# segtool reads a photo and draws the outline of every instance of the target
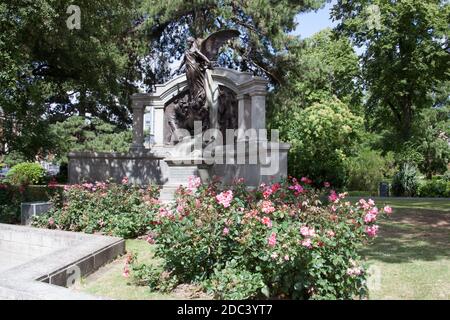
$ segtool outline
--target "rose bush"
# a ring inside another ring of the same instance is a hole
[[[159,287],[170,288],[182,283],[199,283],[217,298],[260,298],[265,296],[270,298],[317,299],[350,299],[366,295],[366,268],[361,262],[358,249],[376,236],[378,229],[376,222],[382,215],[393,213],[391,208],[378,209],[372,200],[352,203],[345,200],[345,194],[339,194],[329,188],[329,183],[325,183],[326,188],[321,191],[314,189],[310,179],[304,178],[300,181],[293,179],[270,185],[261,185],[257,190],[249,191],[243,182],[239,181],[229,189],[223,190],[216,182],[191,188],[179,188],[174,205],[160,208],[153,223],[154,229],[148,241],[156,244],[156,256],[164,260],[163,270],[157,270],[153,267],[139,265],[138,260],[127,266],[127,274],[135,277],[152,279],[150,285],[155,288]],[[160,285],[165,281],[169,281],[171,286]]]
[[[53,197],[54,207],[47,213],[35,218],[33,222],[33,226],[91,233],[100,233],[128,238],[133,238],[146,233],[151,227],[151,223],[154,219],[160,205],[158,200],[159,192],[158,188],[154,187],[143,189],[136,186],[129,185],[126,179],[120,184],[100,182],[66,186],[62,198]]]

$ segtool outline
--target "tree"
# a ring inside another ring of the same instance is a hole
[[[368,94],[367,107],[368,117],[371,121],[371,128],[381,131],[386,125],[390,125],[396,133],[398,143],[390,143],[391,147],[399,145],[411,138],[413,124],[422,109],[430,108],[434,103],[433,93],[437,91],[444,81],[449,80],[450,55],[448,39],[448,23],[450,15],[450,4],[444,0],[428,0],[424,1],[406,0],[397,1],[375,0],[362,0],[350,1],[338,0],[333,9],[333,17],[341,21],[337,28],[341,34],[349,36],[355,45],[367,48],[362,58],[364,84]]]
[[[361,114],[361,103],[362,93],[358,84],[360,80],[360,70],[357,56],[348,40],[343,37],[338,37],[328,28],[317,33],[311,37],[300,42],[298,46],[291,48],[290,52],[292,56],[291,63],[288,68],[284,70],[283,86],[277,88],[269,97],[269,115],[275,128],[284,117],[289,117],[289,113],[308,107],[314,103],[329,99],[335,96],[349,105],[353,112]]]
[[[54,137],[54,148],[52,151],[56,157],[56,160],[62,163],[67,163],[67,154],[71,151],[85,151],[108,152],[127,152],[131,143],[132,135],[131,130],[124,131],[115,126],[108,123],[98,118],[93,118],[89,119],[79,116],[73,116],[64,121],[55,123],[49,127]]]
[[[348,162],[349,176],[347,184],[347,189],[355,191],[370,191],[376,193],[378,190],[379,183],[383,181],[383,179],[392,177],[394,175],[393,164],[394,159],[392,153],[390,153],[384,157],[382,156],[380,151],[376,151],[366,147],[362,147],[354,157],[349,158]]]
[[[82,114],[89,113],[109,121],[115,121],[120,124],[129,123],[129,95],[137,90],[132,82],[139,78],[135,68],[138,38],[132,36],[131,30],[136,12],[135,1],[125,1],[113,0],[93,1],[83,0],[76,2],[81,11],[81,29],[68,29],[67,22],[69,16],[66,12],[72,1],[48,0],[26,1],[10,0],[0,2],[0,20],[2,24],[0,47],[2,66],[0,73],[0,102],[6,114],[22,109],[33,107],[43,108],[47,118],[61,120],[73,114]]]
[[[416,130],[417,134],[414,138],[417,150],[422,156],[423,161],[419,163],[419,169],[426,174],[427,178],[431,179],[433,174],[445,172],[450,162],[450,113],[448,108],[437,108],[423,111],[419,121],[418,121]]]
[[[4,114],[4,130],[1,143],[8,145],[8,153],[12,152],[21,153],[27,160],[34,160],[35,155],[49,153],[52,146],[51,133],[48,126],[56,121],[62,121],[72,115],[88,114],[116,124],[125,129],[130,122],[130,95],[137,91],[135,83],[140,77],[137,67],[139,54],[143,49],[143,38],[132,30],[137,14],[137,1],[104,0],[100,1],[81,0],[76,2],[81,11],[81,29],[69,29],[66,22],[70,15],[66,11],[73,1],[63,0],[38,0],[34,1],[12,0],[0,0],[0,105]]]
[[[0,105],[4,113],[9,134],[1,138],[10,146],[9,153],[20,145],[13,142],[19,137],[34,142],[30,151],[47,150],[47,124],[63,121],[73,115],[92,115],[125,129],[130,123],[130,97],[143,83],[148,91],[154,85],[170,78],[170,63],[181,56],[185,49],[185,40],[188,35],[203,36],[218,29],[239,28],[243,45],[235,45],[221,56],[220,64],[264,74],[276,82],[278,65],[287,58],[286,48],[291,40],[287,33],[295,27],[294,17],[297,13],[318,8],[325,0],[309,0],[301,2],[289,0],[275,1],[268,0],[216,1],[103,0],[99,1],[83,0],[75,2],[81,13],[81,29],[68,29],[66,22],[70,15],[67,10],[72,1],[66,0],[0,0]]]
[[[289,56],[286,50],[296,39],[287,34],[295,28],[295,16],[299,13],[319,8],[325,1],[321,0],[308,0],[304,1],[284,0],[277,1],[265,0],[227,0],[219,1],[207,0],[197,1],[175,0],[169,1],[147,0],[143,2],[142,11],[147,14],[142,20],[142,28],[146,30],[153,49],[153,60],[151,64],[156,66],[153,71],[155,78],[158,73],[167,74],[165,66],[161,69],[157,67],[163,65],[172,57],[179,59],[185,50],[184,45],[187,36],[202,37],[217,30],[231,28],[238,29],[241,33],[241,44],[232,44],[228,51],[220,57],[219,61],[221,65],[239,68],[244,71],[252,71],[258,74],[267,76],[275,84],[280,83],[283,69],[279,67],[288,61]],[[158,63],[160,59],[163,63]]]

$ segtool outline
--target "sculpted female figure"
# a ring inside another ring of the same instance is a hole
[[[228,40],[239,36],[239,31],[235,30],[222,30],[212,34],[205,39],[189,37],[187,41],[188,48],[185,52],[185,54],[180,70],[185,64],[187,83],[188,100],[181,98],[172,105],[166,113],[167,123],[168,128],[167,135],[167,141],[173,144],[179,139],[168,138],[178,129],[184,129],[193,130],[193,125],[194,121],[202,121],[203,127],[203,131],[207,129],[209,125],[209,109],[211,102],[208,103],[207,98],[211,101],[211,97],[218,94],[215,92],[207,92],[207,90],[212,90],[211,77],[207,77],[207,70],[212,68],[212,64],[216,58],[221,47]]]

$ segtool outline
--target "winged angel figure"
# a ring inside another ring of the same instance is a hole
[[[179,128],[191,130],[193,125],[193,121],[199,120],[212,127],[217,127],[217,110],[219,95],[219,89],[212,79],[211,75],[211,71],[216,60],[220,49],[225,42],[240,35],[239,31],[235,30],[222,30],[209,35],[206,39],[188,37],[187,42],[188,48],[185,53],[184,59],[180,69],[185,65],[186,73],[188,94],[187,99],[182,99],[173,106],[174,112],[170,118],[168,124],[170,128],[169,134]]]

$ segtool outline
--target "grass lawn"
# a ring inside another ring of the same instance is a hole
[[[428,199],[424,199],[416,198],[418,199],[398,198],[388,198],[372,197],[376,202],[378,207],[381,207],[385,205],[389,205],[395,208],[412,208],[421,209],[438,210],[443,211],[450,212],[450,200],[448,199],[437,198],[432,200]],[[358,201],[361,197],[347,197],[351,201]],[[362,197],[368,199],[370,197]]]
[[[74,289],[88,293],[104,297],[116,299],[136,300],[149,299],[178,299],[180,297],[164,295],[159,293],[151,292],[148,287],[135,286],[127,284],[127,279],[122,276],[123,269],[125,262],[125,256],[124,256],[101,268],[96,272],[86,278],[82,279],[80,283],[76,285]],[[153,247],[143,240],[127,240],[126,245],[127,251],[137,252],[139,261],[149,264],[158,262],[153,257]]]
[[[423,203],[412,202],[408,205],[416,208],[407,208],[408,204],[402,200],[389,203],[396,209],[391,218],[380,223],[380,231],[379,235],[372,245],[364,249],[362,253],[372,266],[373,274],[369,280],[370,286],[369,299],[450,299],[450,211],[436,210],[450,205],[446,203],[431,204],[430,209],[422,209]]]
[[[434,200],[376,199],[378,206],[386,204],[392,205],[395,210],[392,216],[380,224],[380,233],[375,242],[361,252],[366,258],[371,267],[372,275],[369,280],[370,286],[369,299],[450,299],[450,201]],[[125,259],[122,257],[101,269],[81,282],[75,289],[89,293],[116,299],[189,299],[182,292],[178,294],[164,295],[152,292],[147,287],[138,287],[127,285],[127,279],[122,276],[122,271]],[[127,240],[127,250],[137,252],[141,262],[156,263],[153,257],[152,247],[143,240]]]

